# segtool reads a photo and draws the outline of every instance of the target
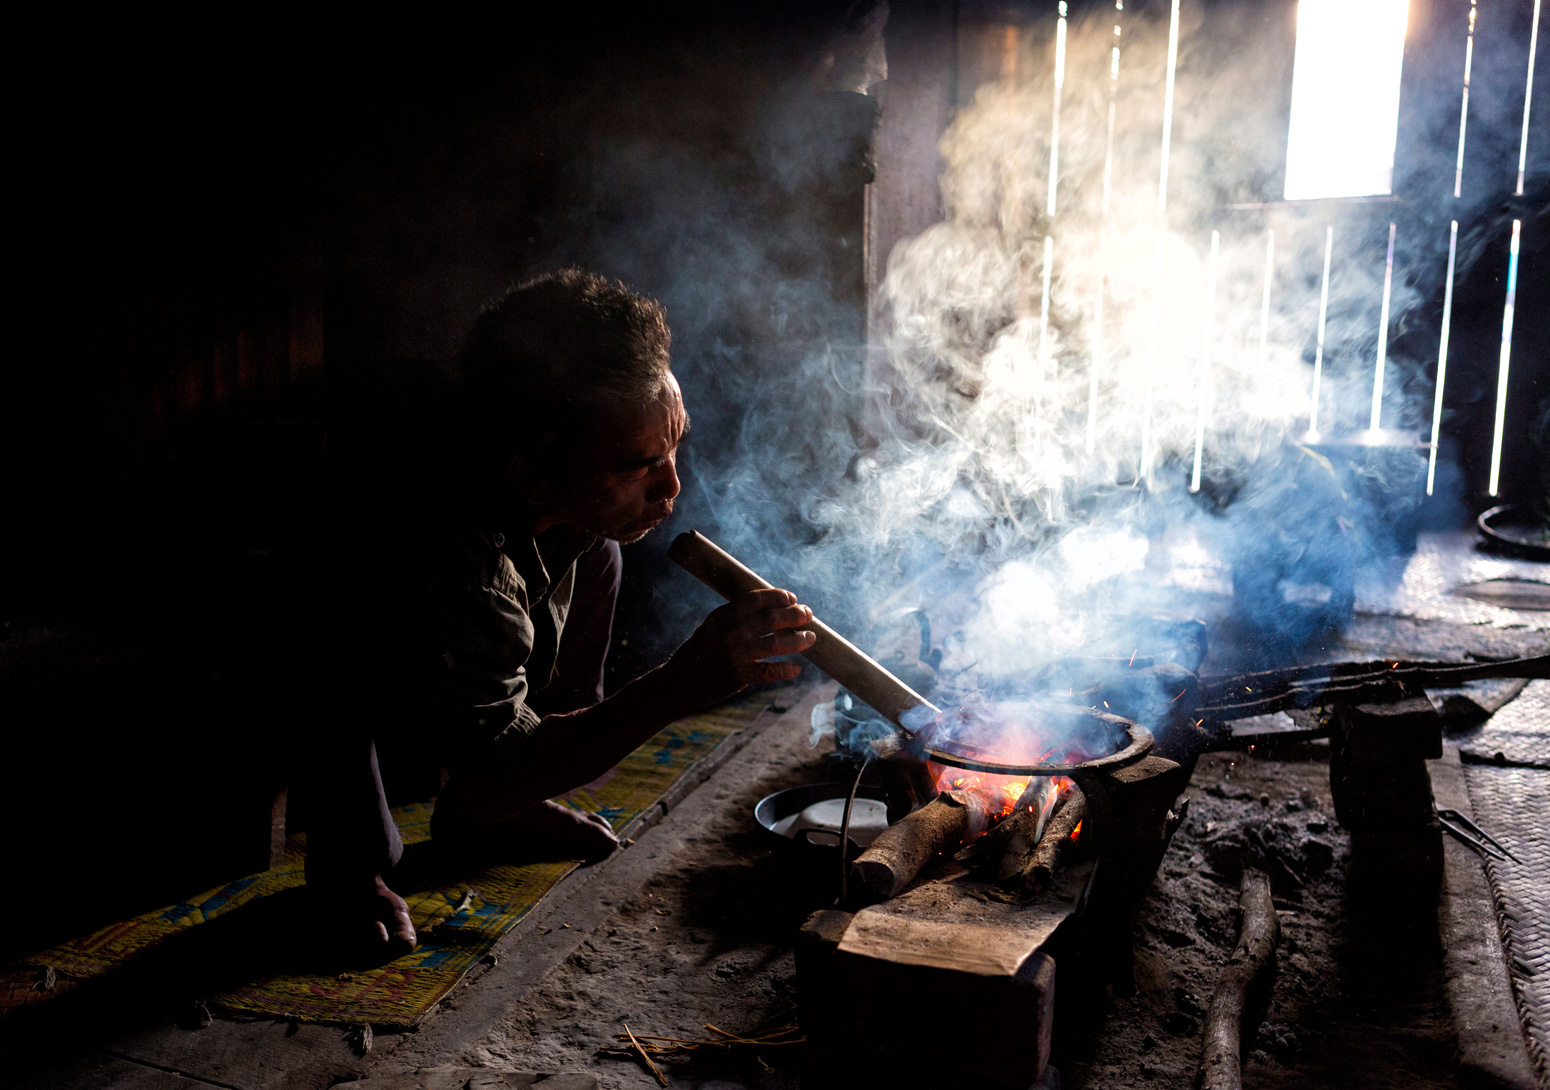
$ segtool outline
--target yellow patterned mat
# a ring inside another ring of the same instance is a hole
[[[210,998],[211,1005],[233,1011],[291,1017],[304,1021],[403,1027],[414,1025],[578,863],[558,862],[520,865],[488,865],[452,884],[405,894],[421,942],[414,951],[382,967],[339,974],[300,973],[268,976]],[[297,837],[280,866],[242,878],[174,905],[120,922],[25,959],[27,965],[52,968],[70,984],[93,980],[154,953],[166,940],[278,893],[304,885],[304,837]],[[578,808],[602,813],[620,830],[658,801],[668,789],[721,742],[750,723],[759,708],[733,705],[688,718],[662,731],[600,779],[571,793],[565,801]],[[423,802],[394,809],[406,845],[428,841],[433,802]]]

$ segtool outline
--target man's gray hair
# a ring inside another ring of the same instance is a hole
[[[482,442],[505,456],[556,454],[563,438],[606,402],[648,404],[663,396],[669,371],[670,334],[660,303],[635,293],[621,282],[574,267],[525,280],[480,315],[459,355],[459,369],[467,413]]]

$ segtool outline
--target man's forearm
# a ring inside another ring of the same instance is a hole
[[[510,761],[502,760],[472,772],[479,781],[478,802],[473,804],[479,821],[496,821],[597,779],[666,725],[697,711],[710,702],[683,681],[682,670],[670,662],[647,673],[599,703],[577,711],[545,716],[524,744],[515,751]]]

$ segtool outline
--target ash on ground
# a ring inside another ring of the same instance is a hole
[[[1194,1090],[1203,1018],[1222,967],[1236,944],[1238,883],[1245,860],[1269,872],[1283,933],[1270,1006],[1263,1023],[1245,1039],[1244,1082],[1257,1088],[1351,1087],[1421,1090],[1456,1086],[1455,1038],[1446,998],[1434,903],[1423,897],[1362,895],[1349,884],[1349,837],[1335,822],[1328,778],[1328,744],[1323,741],[1202,757],[1191,783],[1189,818],[1176,834],[1156,882],[1139,909],[1135,931],[1137,993],[1130,997],[1106,996],[1100,1023],[1065,1043],[1064,1086],[1097,1088],[1160,1087]]]

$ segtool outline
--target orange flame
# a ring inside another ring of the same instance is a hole
[[[956,790],[967,793],[983,813],[986,829],[1012,815],[1035,778],[998,775],[985,773],[970,773],[930,762],[929,766],[934,775],[938,791]],[[1065,776],[1050,777],[1053,790],[1043,793],[1042,799],[1036,798],[1028,805],[1031,813],[1037,805],[1046,816],[1057,800],[1071,789],[1074,782]]]

